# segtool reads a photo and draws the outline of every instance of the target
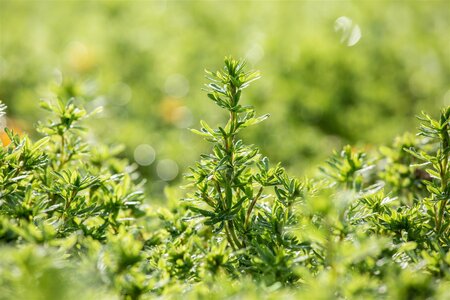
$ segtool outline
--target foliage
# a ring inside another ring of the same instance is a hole
[[[86,137],[83,120],[97,111],[87,112],[81,98],[70,98],[60,89],[58,97],[40,103],[49,114],[48,120],[38,123],[37,128],[44,137],[34,142],[27,135],[20,136],[6,128],[11,144],[0,148],[0,299],[152,299],[246,298],[253,299],[336,299],[358,298],[371,299],[446,299],[450,297],[450,206],[448,199],[449,108],[444,109],[438,121],[424,114],[418,136],[404,135],[388,146],[375,150],[345,146],[341,152],[336,152],[321,169],[323,173],[312,178],[291,178],[280,164],[271,165],[258,146],[244,144],[245,129],[266,119],[268,115],[257,116],[252,106],[244,104],[244,91],[260,74],[256,72],[248,72],[243,61],[226,58],[224,69],[208,73],[207,95],[229,116],[225,125],[214,128],[202,120],[200,130],[191,129],[212,145],[211,154],[203,154],[187,175],[187,191],[172,187],[164,189],[168,202],[164,205],[153,202],[142,193],[143,182],[133,167],[119,157],[121,147],[108,147]],[[6,108],[0,105],[3,114]]]
[[[205,225],[213,225],[215,235],[224,231],[228,245],[234,250],[243,249],[242,254],[237,256],[238,268],[267,277],[270,284],[279,281],[284,283],[294,281],[298,278],[289,267],[296,256],[307,253],[308,245],[300,243],[291,233],[298,222],[295,212],[304,188],[297,179],[289,178],[282,166],[270,167],[268,157],[263,157],[255,146],[247,146],[236,135],[245,128],[257,124],[266,119],[268,115],[256,117],[252,106],[244,106],[240,103],[242,92],[253,81],[259,77],[258,72],[244,72],[245,63],[226,57],[224,69],[217,72],[209,72],[208,97],[230,114],[226,126],[213,129],[203,120],[201,130],[192,130],[196,133],[204,137],[213,144],[212,154],[205,155],[188,176],[196,190],[190,201],[190,210],[206,218]],[[271,194],[264,193],[268,188],[273,189]]]
[[[159,199],[166,183],[158,174],[158,165],[163,166],[163,160],[170,159],[178,164],[180,170],[185,170],[207,147],[187,131],[179,128],[193,127],[196,119],[204,119],[210,124],[223,123],[223,115],[211,102],[205,104],[200,86],[203,82],[202,68],[215,68],[220,58],[230,53],[247,59],[249,66],[262,69],[265,79],[258,89],[247,90],[247,103],[256,105],[261,112],[270,112],[271,120],[244,132],[242,138],[257,145],[273,161],[281,161],[290,174],[297,176],[311,175],[319,164],[337,149],[348,143],[388,144],[397,135],[415,127],[414,116],[424,110],[433,115],[438,113],[439,107],[450,104],[450,48],[447,43],[450,14],[449,1],[263,1],[131,1],[59,1],[55,2],[2,0],[0,15],[2,40],[0,52],[0,97],[9,107],[10,124],[16,123],[36,139],[32,124],[43,117],[33,100],[48,95],[47,83],[55,80],[63,86],[66,95],[86,99],[86,108],[104,105],[104,115],[98,115],[90,127],[100,139],[108,143],[123,143],[127,146],[121,155],[135,162],[135,149],[142,144],[153,146],[155,153],[153,164],[140,166],[139,170],[148,180],[148,190]],[[346,34],[334,30],[335,21],[346,16],[361,29],[361,39],[351,48],[339,41]],[[173,184],[183,178],[180,171]]]

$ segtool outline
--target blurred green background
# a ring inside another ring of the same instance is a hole
[[[214,70],[222,66],[224,55],[247,59],[249,68],[260,70],[263,76],[246,91],[243,101],[253,105],[260,114],[270,113],[271,117],[261,125],[248,130],[243,137],[247,143],[257,144],[272,161],[282,161],[292,174],[298,176],[312,172],[319,162],[346,143],[370,145],[388,143],[397,135],[405,131],[415,132],[417,124],[414,116],[425,110],[435,116],[442,106],[450,104],[450,1],[144,1],[16,1],[2,0],[0,12],[0,97],[8,106],[8,122],[34,135],[33,123],[44,115],[38,108],[39,99],[49,97],[49,91],[57,89],[68,95],[78,95],[86,99],[89,110],[102,104],[104,111],[90,122],[89,138],[126,146],[125,155],[139,166],[141,172],[149,179],[149,190],[157,195],[167,183],[179,184],[183,172],[204,152],[209,151],[210,145],[185,129],[189,127],[197,128],[201,118],[213,125],[220,124],[228,117],[207,98],[202,88],[205,82],[204,69]]]

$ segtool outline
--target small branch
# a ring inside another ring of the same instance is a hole
[[[220,200],[219,203],[220,204],[219,207],[226,208],[226,204],[222,196],[222,191],[219,183],[215,180],[213,180],[214,182],[215,188],[217,192],[219,199]]]
[[[439,234],[442,228],[442,223],[444,215],[446,208],[446,206],[448,199],[446,199],[441,201],[438,211],[438,222],[436,228]]]
[[[258,193],[251,203],[248,209],[246,214],[245,227],[246,228],[248,227],[250,216],[253,209],[257,201],[261,195],[263,190],[263,186],[262,188],[261,186],[258,192]]]
[[[230,234],[229,227],[228,229],[228,225],[229,224],[225,223],[225,230],[227,238],[228,241],[233,250],[236,251],[237,249]]]
[[[236,235],[234,228],[233,222],[234,221],[231,220],[227,221],[229,228],[231,236],[234,242],[238,248],[243,248],[243,246]]]
[[[215,208],[215,204],[213,200],[213,199],[210,198],[206,193],[202,193],[202,198],[210,207]]]
[[[59,215],[58,220],[62,219],[60,218],[66,219],[67,211],[69,209],[72,202],[75,198],[78,192],[78,190],[74,188],[70,194],[68,199],[66,199],[64,206],[64,210],[60,216]]]
[[[449,128],[448,124],[445,126],[443,134],[441,136],[442,140],[441,144],[441,148],[443,156],[443,159],[439,161],[441,186],[441,190],[443,193],[447,193],[447,189],[448,167],[448,161],[449,157],[448,153],[449,145],[449,141],[448,132]],[[437,217],[436,229],[437,233],[440,233],[447,202],[448,198],[444,200],[441,200],[441,202],[435,210],[435,217]]]

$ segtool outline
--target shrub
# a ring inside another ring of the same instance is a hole
[[[40,105],[51,113],[49,120],[37,125],[44,137],[36,142],[5,129],[12,143],[0,149],[0,299],[82,299],[115,298],[129,299],[148,298],[188,299],[242,297],[259,299],[300,298],[346,298],[445,299],[450,296],[450,229],[448,193],[449,109],[444,109],[438,121],[424,114],[419,136],[404,135],[389,147],[383,147],[378,151],[364,151],[348,146],[330,158],[318,177],[297,179],[289,176],[279,163],[273,167],[257,146],[245,144],[240,137],[241,131],[266,119],[268,115],[257,117],[252,107],[243,104],[243,92],[260,74],[246,71],[242,61],[226,58],[224,68],[216,72],[208,72],[207,96],[227,113],[229,118],[225,125],[214,128],[202,121],[200,130],[192,129],[212,144],[211,154],[203,154],[187,176],[187,192],[171,187],[166,189],[167,206],[145,201],[138,176],[125,160],[117,158],[121,149],[87,142],[80,121],[90,115],[83,107],[80,99],[57,98]],[[0,105],[1,115],[7,109]]]

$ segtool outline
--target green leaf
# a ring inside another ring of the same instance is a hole
[[[270,115],[271,114],[266,114],[256,118],[252,118],[245,121],[240,127],[244,128],[247,127],[258,124],[259,123],[267,119]]]

